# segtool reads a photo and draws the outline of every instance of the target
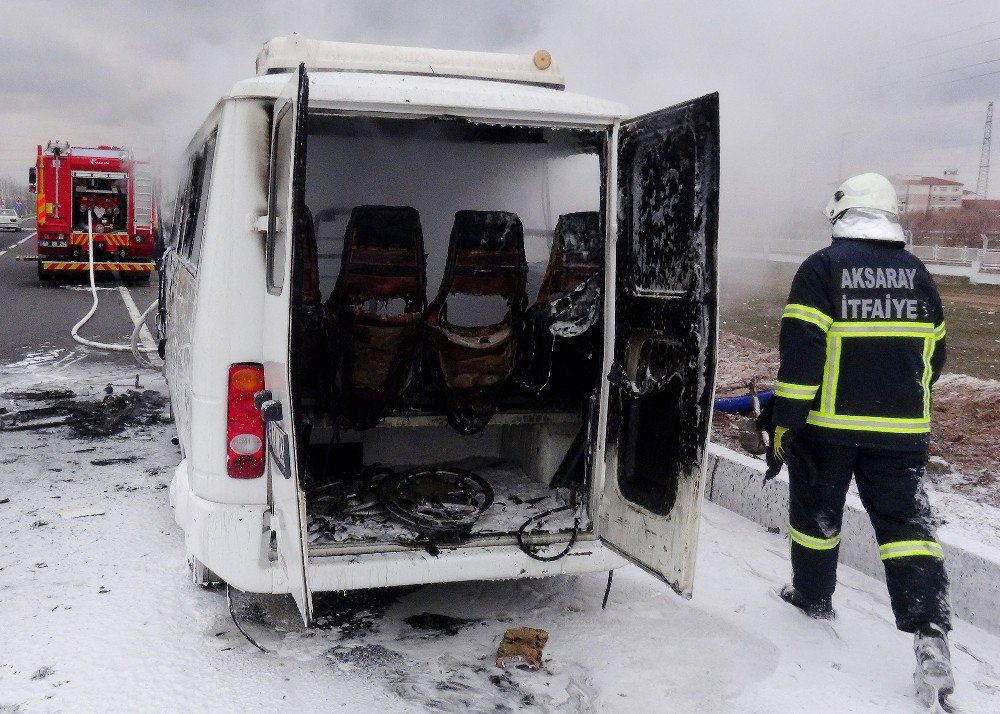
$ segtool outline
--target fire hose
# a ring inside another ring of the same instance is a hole
[[[144,368],[153,369],[160,369],[149,361],[145,353],[155,352],[156,348],[142,347],[138,345],[139,334],[149,314],[157,304],[158,300],[154,301],[143,313],[133,326],[132,338],[128,344],[109,344],[87,339],[80,336],[79,331],[93,316],[96,312],[99,304],[99,298],[96,286],[94,260],[93,213],[88,210],[88,246],[89,280],[93,301],[89,311],[71,330],[71,336],[79,343],[102,350],[121,352],[131,352],[139,365]]]

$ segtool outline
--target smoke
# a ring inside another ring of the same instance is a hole
[[[974,184],[986,101],[992,97],[990,79],[963,80],[981,70],[955,71],[956,67],[997,56],[1000,46],[987,44],[1000,28],[987,22],[991,3],[973,0],[957,4],[915,0],[903,4],[845,0],[835,5],[774,0],[743,4],[717,0],[698,3],[588,0],[506,3],[481,0],[308,3],[303,0],[262,4],[253,9],[232,0],[197,6],[188,3],[46,1],[24,3],[4,16],[12,21],[2,47],[0,175],[21,176],[32,160],[35,145],[57,137],[81,144],[128,144],[153,150],[169,167],[217,100],[237,81],[253,74],[253,59],[266,38],[297,31],[305,36],[346,41],[520,52],[548,48],[568,79],[567,90],[618,100],[638,114],[719,90],[722,114],[722,242],[745,253],[761,253],[770,240],[827,230],[817,216],[840,178],[864,171],[939,174],[945,168],[959,168],[961,178]],[[961,51],[980,39],[986,44]]]

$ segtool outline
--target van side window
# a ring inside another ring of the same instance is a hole
[[[200,255],[204,233],[206,212],[216,140],[216,135],[212,134],[202,149],[191,159],[189,176],[183,198],[179,203],[177,226],[179,232],[178,253],[196,266]]]
[[[194,227],[189,256],[192,262],[197,265],[199,260],[204,237],[208,198],[210,194],[210,189],[214,160],[214,155],[216,143],[216,134],[213,133],[209,138],[202,152],[202,163],[198,186],[197,209],[195,215]]]
[[[289,244],[292,227],[292,221],[289,215],[292,144],[295,116],[287,105],[276,121],[270,169],[271,185],[269,204],[269,226],[267,242],[267,257],[268,291],[280,295],[284,280],[286,251]]]
[[[170,226],[169,244],[179,255],[182,245],[184,228],[186,224],[189,204],[189,197],[191,190],[192,174],[191,176],[192,162],[189,160],[184,172],[184,181],[179,187],[174,201],[173,214]]]

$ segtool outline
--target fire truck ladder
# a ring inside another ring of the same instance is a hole
[[[137,162],[134,168],[134,227],[148,229],[152,228],[153,214],[153,178],[150,164]]]

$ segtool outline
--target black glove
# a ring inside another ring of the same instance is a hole
[[[797,438],[797,431],[773,423],[774,397],[761,408],[761,413],[756,422],[757,429],[768,434],[768,447],[765,457],[767,467],[764,477],[766,482],[774,478],[780,471],[784,464],[789,463],[802,468],[807,472],[810,485],[814,485],[818,474],[818,470],[807,443]]]
[[[784,462],[778,459],[774,452],[775,434],[775,426],[773,422],[774,397],[762,405],[760,413],[755,422],[756,429],[762,433],[766,433],[768,437],[765,458],[767,466],[764,477],[765,483],[775,477],[779,472]]]

